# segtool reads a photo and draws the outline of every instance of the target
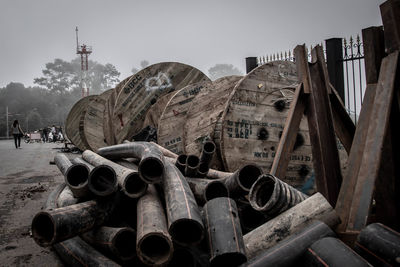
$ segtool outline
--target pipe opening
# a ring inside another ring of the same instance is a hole
[[[130,230],[121,230],[115,237],[113,241],[114,246],[117,252],[121,259],[126,259],[134,257],[136,253],[136,234],[134,231]]]
[[[249,191],[251,187],[262,173],[261,169],[258,167],[254,165],[247,165],[245,166],[239,170],[239,175],[238,179],[241,186],[248,191]]]
[[[95,167],[92,171],[89,177],[89,188],[94,194],[104,196],[113,193],[117,187],[117,180],[116,175],[114,170],[108,166],[104,165],[100,165],[100,166]]]
[[[205,189],[205,193],[204,193],[206,201],[219,197],[228,197],[228,190],[224,183],[219,181],[212,181],[214,182],[210,182]]]
[[[174,250],[173,256],[171,260],[168,265],[168,266],[173,267],[181,267],[183,266],[188,267],[192,267],[196,266],[196,264],[194,256],[188,250],[179,248]]]
[[[200,160],[199,157],[198,157],[194,155],[190,155],[187,157],[186,164],[187,166],[192,168],[196,168],[199,164]]]
[[[184,165],[186,164],[187,156],[188,155],[182,154],[180,155],[179,155],[177,159],[177,163],[180,165]]]
[[[202,162],[202,164],[201,162],[198,169],[198,173],[201,175],[206,175],[209,170],[209,167],[207,163]]]
[[[209,154],[214,153],[216,148],[216,147],[214,143],[209,141],[210,142],[206,142],[203,146],[204,153],[205,152]]]
[[[166,238],[160,235],[150,235],[144,238],[143,238],[139,246],[140,251],[143,257],[151,262],[153,262],[156,264],[161,264],[167,262],[170,257],[172,252],[171,249],[170,243],[166,240]]]
[[[211,267],[228,266],[238,266],[247,261],[247,260],[246,256],[240,253],[234,252],[230,253],[225,253],[217,256],[212,259],[211,258],[210,265]]]
[[[77,164],[72,166],[71,167],[68,171],[66,178],[67,182],[70,186],[77,187],[78,187],[87,183],[89,175],[89,171],[87,167],[81,164]]]
[[[255,184],[253,192],[256,204],[260,207],[264,207],[267,204],[271,197],[273,193],[276,181],[272,177],[268,176],[263,176],[261,180],[260,178]]]
[[[143,179],[149,182],[150,183],[158,182],[162,177],[163,173],[163,164],[158,159],[154,158],[145,158],[140,162],[139,167],[139,172]]]
[[[196,221],[189,219],[181,219],[176,221],[170,226],[170,227],[169,231],[173,240],[180,244],[187,245],[191,245],[199,243],[203,237],[203,227]]]
[[[50,245],[55,236],[55,229],[54,223],[52,218],[49,214],[45,213],[41,213],[37,214],[34,218],[32,222],[32,233],[35,240],[40,246],[45,246]]]
[[[124,186],[126,193],[127,193],[133,197],[137,197],[141,195],[145,192],[147,188],[147,184],[141,179],[139,174],[137,173],[132,173],[126,177]]]

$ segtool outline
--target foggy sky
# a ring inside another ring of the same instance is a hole
[[[21,82],[26,86],[32,86],[34,77],[40,77],[45,64],[59,58],[69,61],[76,57],[75,25],[79,27],[80,42],[94,47],[91,59],[103,64],[109,63],[114,64],[121,73],[120,80],[130,75],[132,67],[140,68],[140,61],[146,59],[152,64],[164,61],[177,61],[194,66],[206,73],[208,69],[218,63],[233,64],[245,73],[245,56],[259,56],[294,48],[298,44],[313,45],[331,37],[347,37],[361,33],[361,29],[382,24],[378,5],[385,0],[202,0],[198,1],[186,0],[146,0],[142,1],[126,0],[0,0],[0,88],[11,82]]]

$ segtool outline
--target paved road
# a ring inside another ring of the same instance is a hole
[[[63,180],[61,174],[55,165],[48,164],[60,150],[63,145],[58,143],[33,143],[31,144],[21,143],[21,149],[15,149],[14,145],[12,140],[2,140],[0,143],[0,266],[62,266],[55,253],[51,248],[42,248],[37,245],[30,236],[30,225],[33,217],[41,208],[50,193],[56,185],[60,184]]]

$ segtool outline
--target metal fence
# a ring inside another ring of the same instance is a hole
[[[364,52],[363,45],[358,34],[356,38],[355,38],[351,37],[349,38],[333,38],[325,41],[325,46],[322,42],[320,45],[324,48],[325,55],[328,65],[328,70],[331,82],[337,90],[342,99],[349,114],[356,124],[358,116],[361,109],[362,101],[364,95],[366,82],[365,78],[364,57]],[[257,57],[256,64],[259,66],[271,61],[281,60],[288,61],[295,61],[292,49],[287,51]],[[311,60],[311,54],[309,53],[309,60]],[[313,50],[311,46],[309,51]]]

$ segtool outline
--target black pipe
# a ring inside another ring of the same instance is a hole
[[[271,218],[266,215],[254,209],[247,200],[242,198],[238,198],[236,201],[239,215],[242,232],[244,235],[261,225],[268,221]]]
[[[115,171],[118,182],[121,188],[123,193],[125,193],[128,197],[135,198],[142,196],[145,193],[146,185],[141,179],[138,172],[120,165],[109,160],[89,150],[83,151],[82,158],[84,159],[94,166],[102,165],[106,165],[110,167]]]
[[[372,266],[368,262],[337,238],[330,237],[326,237],[321,239],[314,242],[306,251],[304,255],[304,259],[303,266],[318,266],[323,267],[327,266],[338,267],[348,266],[355,267],[365,267]]]
[[[299,261],[304,253],[311,244],[320,239],[327,236],[335,236],[334,232],[324,223],[316,220],[315,222],[300,231],[299,231],[272,247],[266,250],[256,257],[251,259],[248,263],[242,266],[255,267],[273,266],[275,267],[296,266],[300,265]]]
[[[129,227],[113,227],[101,226],[85,233],[81,234],[82,239],[94,247],[96,247],[103,251],[110,253],[122,261],[127,261],[132,259],[136,257],[136,234],[135,230]]]
[[[133,172],[130,177],[126,180],[125,185],[125,189],[127,196],[131,197],[132,198],[138,198],[142,196],[146,193],[148,185],[146,182],[144,182],[140,175],[138,171],[138,166],[132,162],[127,160],[117,160],[116,163],[122,166],[132,170]]]
[[[165,196],[169,232],[174,241],[183,245],[193,245],[198,243],[202,240],[204,233],[204,228],[202,218],[198,207],[192,192],[186,180],[180,171],[172,164],[166,161],[164,173],[165,176],[163,185],[163,189]]]
[[[200,158],[195,155],[188,155],[186,160],[185,171],[185,176],[190,177],[194,177],[197,175],[197,171],[200,163]]]
[[[373,223],[364,228],[360,233],[355,244],[355,251],[363,257],[369,262],[375,266],[400,266],[400,234],[392,229],[380,223]]]
[[[166,264],[167,262],[171,260],[174,248],[173,247],[172,240],[168,232],[167,223],[163,207],[154,186],[150,185],[147,190],[147,193],[138,200],[137,207],[137,239],[136,248],[138,257],[146,264],[153,266],[158,266]]]
[[[113,200],[101,201],[96,201],[93,200],[69,206],[39,212],[34,217],[31,225],[33,238],[38,245],[43,246],[49,246],[88,231],[94,227],[100,225],[106,221],[112,212],[115,204]]]
[[[214,154],[216,150],[216,146],[214,142],[210,141],[207,141],[203,144],[202,149],[200,156],[200,163],[204,163],[205,164],[209,167],[212,161]]]
[[[98,165],[91,171],[89,176],[88,183],[90,191],[97,196],[104,197],[110,196],[116,192],[118,188],[118,181],[114,169],[106,165]]]
[[[138,168],[139,173],[143,180],[147,183],[154,183],[161,182],[163,176],[164,166],[164,157],[162,153],[157,146],[149,142],[131,142],[122,144],[105,147],[99,149],[98,154],[107,158],[113,159],[128,158],[139,158],[140,162]]]
[[[75,157],[72,161],[73,163],[82,164],[86,166],[89,170],[90,171],[92,171],[94,168],[95,167],[83,159],[81,158],[83,157]]]
[[[284,182],[280,180],[276,177],[270,174],[265,174],[260,176],[250,189],[249,197],[249,201],[253,208],[258,211],[262,212],[272,217],[285,211],[299,203],[307,198],[307,196],[301,192]]]
[[[217,180],[213,180],[197,178],[186,178],[192,192],[196,200],[199,205],[204,205],[208,201],[215,198],[220,197],[228,197],[229,193],[227,188],[225,184],[221,181]]]
[[[250,164],[244,166],[238,170],[228,177],[224,179],[224,181],[229,191],[231,197],[236,197],[246,195],[249,193],[250,189],[253,184],[258,178],[262,174],[262,170],[259,166]]]
[[[170,267],[195,267],[196,265],[196,261],[193,255],[189,249],[186,249],[182,247],[177,247],[179,248],[174,248],[173,256],[167,266]]]
[[[202,178],[207,176],[208,173],[210,169],[207,163],[203,162],[200,162],[197,172],[196,178],[197,177]]]
[[[87,267],[102,266],[120,266],[108,258],[107,258],[89,245],[85,242],[79,237],[75,237],[53,245],[53,247],[57,253],[64,262],[69,266],[83,266]],[[50,194],[44,206],[45,210],[57,208],[57,204],[59,196],[63,191],[67,184],[61,184],[54,189]]]
[[[175,165],[181,172],[183,175],[185,172],[187,156],[186,154],[182,154],[180,155],[176,158]]]
[[[78,203],[79,199],[74,197],[73,193],[69,187],[67,185],[62,192],[59,195],[57,199],[57,206],[59,207],[63,207],[73,205]]]
[[[53,158],[55,163],[63,175],[64,175],[66,184],[68,185],[76,198],[87,196],[89,194],[88,179],[90,170],[83,164],[77,163],[73,163],[67,158],[65,154],[59,153]]]
[[[238,266],[247,261],[241,228],[236,205],[233,199],[222,197],[208,201],[204,207],[204,211],[207,230],[211,257],[210,258],[210,266]]]

